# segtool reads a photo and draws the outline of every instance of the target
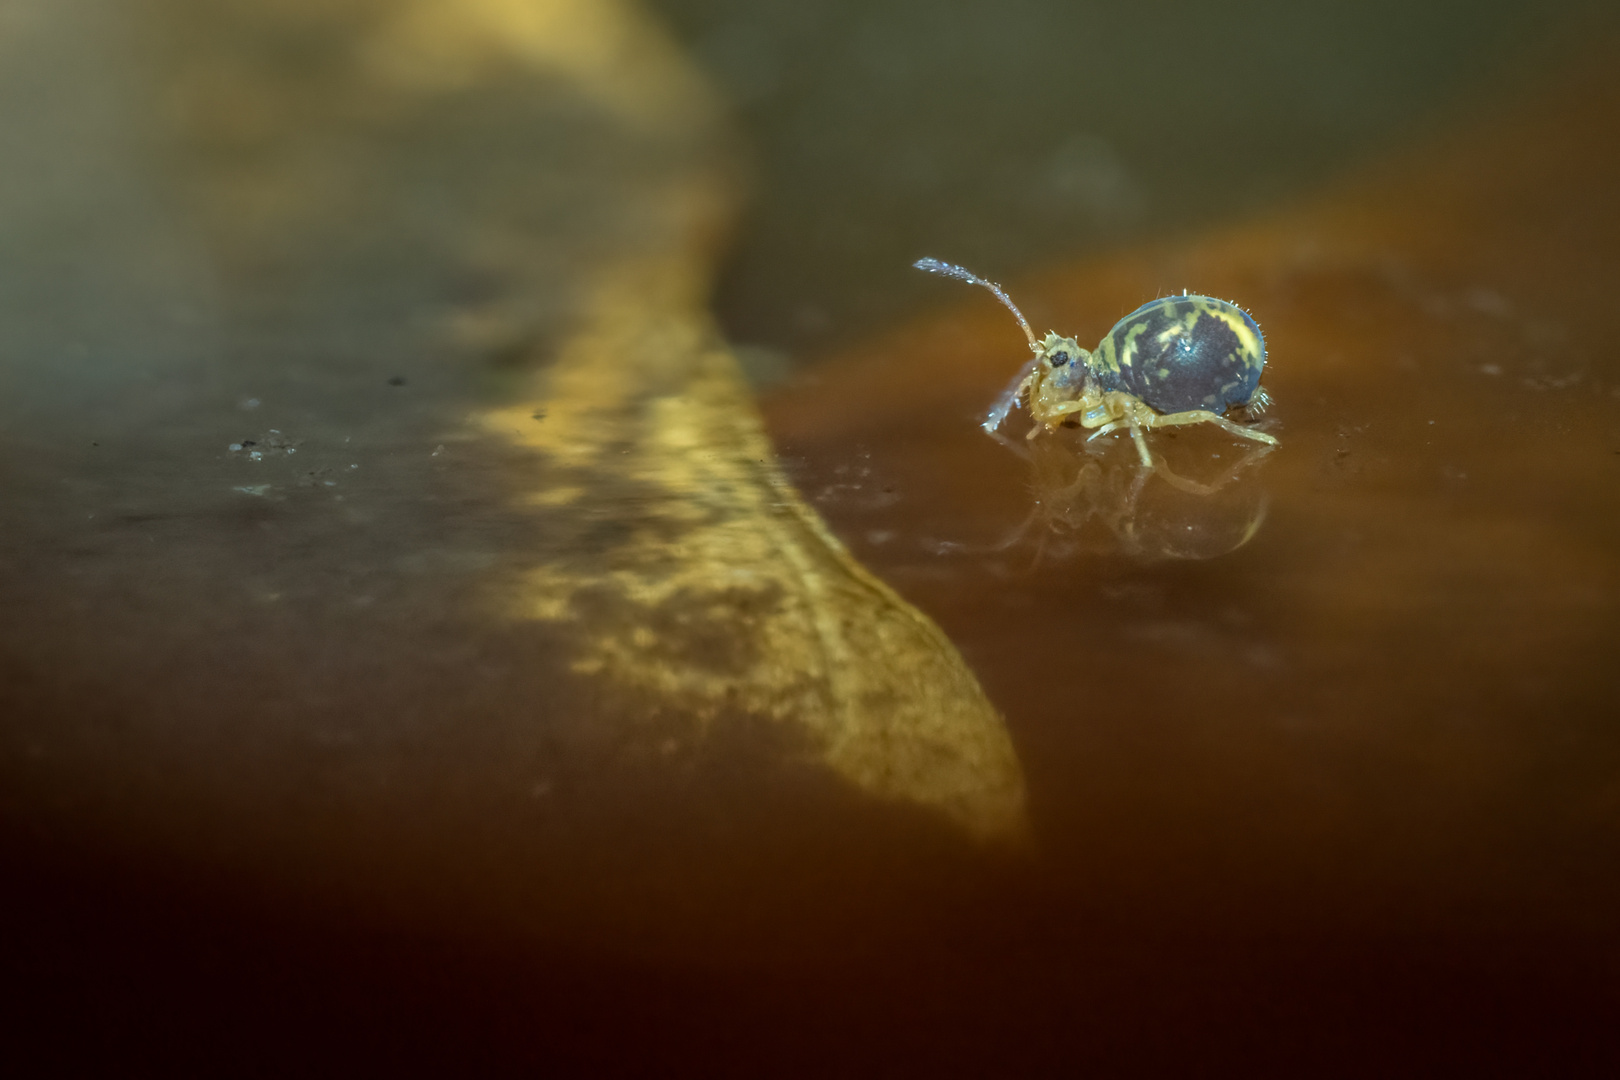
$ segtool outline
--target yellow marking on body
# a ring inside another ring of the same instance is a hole
[[[1263,348],[1260,338],[1250,324],[1248,320],[1228,310],[1222,310],[1215,312],[1233,332],[1240,342],[1245,364],[1252,358],[1258,358]]]
[[[1139,322],[1128,329],[1125,336],[1125,343],[1119,358],[1119,365],[1124,366],[1131,366],[1136,346],[1136,339],[1146,332],[1149,325],[1145,322]]]

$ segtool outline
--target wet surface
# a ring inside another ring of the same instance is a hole
[[[0,221],[13,253],[0,263],[0,810],[12,979],[27,987],[26,1049],[134,1066],[504,1067],[776,1072],[1304,1072],[1603,1071],[1617,1062],[1620,740],[1613,652],[1620,616],[1620,359],[1606,323],[1618,280],[1615,127],[1620,86],[1604,69],[1605,23],[1575,24],[1600,44],[1405,150],[1360,164],[1302,202],[1006,281],[1031,321],[1091,344],[1143,300],[1184,289],[1239,301],[1264,326],[1273,451],[1204,427],[1150,433],[1157,470],[1142,471],[1127,438],[984,436],[977,421],[1026,355],[1018,328],[988,295],[920,275],[876,300],[875,312],[926,294],[938,306],[798,368],[765,400],[765,427],[704,305],[721,238],[739,205],[735,134],[680,52],[626,7],[566,3],[78,3],[8,8],[0,22],[5,138],[39,170],[7,170]]]
[[[298,907],[357,912],[360,924],[610,954],[794,953],[843,939],[869,906],[902,911],[931,875],[957,876],[975,837],[1015,838],[1024,828],[1022,773],[999,717],[940,630],[850,559],[779,475],[744,383],[700,307],[716,235],[736,197],[726,138],[705,87],[633,10],[587,5],[496,5],[465,15],[432,3],[308,11],[297,5],[157,6],[139,23],[167,47],[151,80],[118,35],[109,8],[25,9],[12,42],[18,83],[47,87],[58,66],[98,61],[113,75],[83,88],[89,133],[17,106],[9,130],[39,158],[63,157],[55,183],[10,189],[13,228],[55,259],[57,277],[43,282],[17,262],[7,283],[3,736],[5,826],[21,857],[133,866]],[[870,884],[796,917],[812,882],[832,878]],[[896,847],[911,847],[927,870],[914,882],[885,868]],[[64,128],[109,159],[92,169]]]
[[[981,672],[1014,731],[1056,859],[1131,911],[1163,904],[1165,917],[1222,927],[1357,926],[1455,932],[1503,927],[1590,934],[1611,949],[1619,733],[1611,652],[1616,632],[1620,371],[1598,295],[1612,282],[1617,221],[1601,194],[1615,165],[1605,152],[1581,153],[1576,133],[1614,108],[1614,87],[1581,75],[1537,102],[1280,220],[1032,281],[1013,294],[1086,341],[1167,281],[1242,299],[1262,318],[1272,359],[1264,383],[1278,401],[1265,424],[1282,446],[1260,455],[1224,432],[1192,429],[1150,433],[1161,474],[1143,474],[1124,435],[1085,444],[1082,431],[1061,431],[1009,452],[971,425],[1005,368],[1021,362],[1018,331],[988,297],[970,313],[913,325],[822,367],[772,404],[773,426],[806,491],[863,558],[939,619]],[[1501,168],[1508,149],[1542,163],[1534,169]],[[1447,179],[1470,176],[1470,198],[1451,198]],[[1565,199],[1531,210],[1549,185]]]

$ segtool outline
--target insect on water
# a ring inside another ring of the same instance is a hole
[[[1254,321],[1236,305],[1210,297],[1187,295],[1165,297],[1145,304],[1118,322],[1093,351],[1084,350],[1076,340],[1051,333],[1038,341],[1025,318],[999,285],[956,265],[924,257],[914,267],[987,288],[1018,320],[1034,355],[991,408],[981,427],[995,437],[1008,414],[1023,399],[1035,424],[1028,437],[1072,423],[1094,431],[1089,438],[1128,428],[1143,466],[1154,464],[1142,432],[1157,428],[1212,422],[1235,435],[1276,446],[1274,436],[1234,422],[1224,415],[1229,409],[1242,408],[1250,419],[1260,416],[1271,401],[1259,384],[1266,357],[1263,337]]]

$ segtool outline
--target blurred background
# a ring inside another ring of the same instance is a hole
[[[1620,271],[1614,14],[1583,0],[1402,3],[609,0],[0,0],[0,906],[10,1052],[21,1062],[133,1072],[1024,1075],[1611,1075],[1620,1064],[1620,674],[1620,357],[1607,322]],[[975,427],[1023,354],[1015,326],[985,295],[909,269],[930,254],[1006,282],[1035,324],[1093,341],[1144,299],[1189,287],[1241,301],[1267,329],[1278,452],[1250,456],[1218,432],[1159,433],[1146,473],[1126,446],[1054,436],[1008,450]]]
[[[1485,3],[1095,3],[798,3],[659,0],[653,6],[719,88],[747,139],[755,190],[722,272],[715,306],[733,340],[798,355],[849,341],[938,296],[938,283],[895,271],[926,254],[965,264],[993,277],[1250,216],[1294,199],[1374,156],[1407,146],[1494,102],[1567,56],[1570,19],[1582,4]]]

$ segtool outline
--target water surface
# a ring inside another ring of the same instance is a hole
[[[1615,269],[1615,83],[1603,70],[1604,22],[1533,22],[1513,4],[1461,16],[1450,6],[1295,17],[1257,6],[1202,39],[1265,58],[1240,79],[1181,41],[1157,67],[1126,62],[1139,13],[1069,6],[732,12],[673,6],[674,41],[626,6],[564,3],[75,3],[12,5],[0,20],[8,167],[0,194],[0,487],[0,799],[14,970],[30,984],[34,1032],[70,1025],[98,1061],[334,1060],[409,1069],[474,1064],[767,1071],[1184,1071],[1213,1060],[1264,1073],[1612,1064],[1620,756],[1615,704],[1620,368],[1606,323]],[[1242,301],[1267,331],[1274,453],[1199,429],[1153,436],[1164,474],[1142,475],[1129,446],[1059,435],[1017,453],[984,437],[976,419],[1022,358],[1018,330],[987,296],[905,269],[924,253],[1004,276],[1034,322],[1093,341],[1146,298],[1184,288]],[[708,301],[716,272],[723,326],[769,394],[763,430]],[[1185,101],[1209,103],[1218,125],[1186,127]],[[1507,58],[1516,34],[1558,71]],[[738,224],[749,153],[756,210]]]

